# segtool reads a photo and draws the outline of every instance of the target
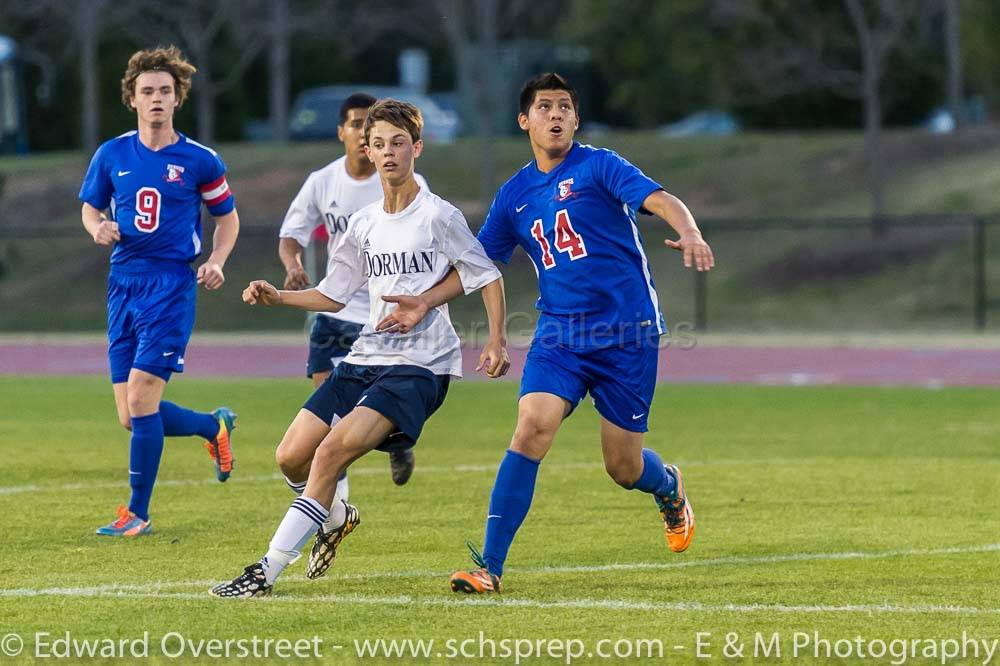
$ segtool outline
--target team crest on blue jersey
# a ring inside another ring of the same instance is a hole
[[[164,179],[167,182],[184,184],[181,174],[185,171],[184,167],[172,164],[167,164],[167,173]]]
[[[557,186],[558,192],[556,198],[557,201],[563,201],[576,195],[571,189],[574,182],[573,178],[569,178],[559,182]]]

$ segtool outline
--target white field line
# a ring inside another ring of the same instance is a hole
[[[509,567],[505,571],[517,574],[559,574],[596,573],[612,571],[630,571],[665,570],[705,566],[748,566],[817,561],[862,560],[983,553],[1000,552],[1000,543],[976,546],[933,549],[906,549],[870,552],[799,553],[782,555],[748,556],[736,556],[686,560],[671,562],[612,563],[599,565],[546,566],[525,568]],[[447,577],[452,572],[423,570],[400,572],[387,571],[358,574],[333,574],[330,578],[342,580],[369,580],[381,578],[426,578]]]
[[[326,603],[378,606],[412,606],[445,607],[481,606],[544,609],[587,609],[687,612],[718,612],[739,613],[762,612],[797,613],[894,614],[938,614],[977,615],[1000,614],[1000,608],[986,608],[946,605],[921,604],[915,605],[884,604],[806,605],[757,603],[753,604],[716,604],[693,602],[659,603],[619,599],[573,599],[546,601],[512,598],[455,597],[450,595],[441,597],[377,596],[349,595],[280,596],[257,599],[245,603],[278,603],[307,604]],[[202,601],[212,599],[206,592],[197,593],[126,590],[95,592],[93,588],[65,589],[59,596],[136,599],[140,598],[175,599]],[[7,594],[0,592],[0,596],[43,596],[40,594]],[[45,591],[45,595],[52,595],[53,591]]]
[[[45,485],[31,484],[12,486],[0,486],[0,495],[7,495],[28,493],[80,491],[110,489],[119,489],[128,485],[127,478],[119,481],[91,482],[83,482],[55,485]],[[494,464],[481,465],[429,466],[416,465],[415,474],[496,473],[500,461]],[[239,476],[237,471],[227,485],[254,484],[281,481],[283,486],[283,476],[277,473],[264,475],[246,476]],[[157,487],[218,485],[218,481],[207,476],[199,479],[157,479]],[[553,463],[543,464],[543,469],[560,470],[596,470],[605,468],[601,462],[582,462],[580,463]],[[677,463],[680,467],[748,465],[748,461],[743,459],[720,459],[711,461],[681,461]],[[349,476],[389,475],[387,468],[366,466],[349,469]],[[779,465],[808,464],[810,460],[776,458],[754,461],[754,465]]]
[[[535,608],[586,608],[620,610],[655,610],[719,612],[753,612],[762,611],[798,613],[829,612],[834,613],[955,614],[1000,614],[1000,608],[982,608],[947,605],[852,604],[842,605],[736,604],[705,604],[694,602],[660,603],[626,600],[597,600],[587,599],[540,601],[520,599],[456,598],[373,597],[360,595],[310,595],[301,597],[274,597],[273,602],[309,602],[323,601],[369,605],[447,605],[452,604],[509,606]],[[603,565],[509,569],[516,574],[549,574],[660,569],[701,566],[777,564],[789,562],[867,559],[1000,552],[1000,543],[976,546],[933,549],[906,549],[875,552],[808,553],[751,557],[724,557],[673,563],[619,563]],[[206,598],[204,593],[175,592],[170,590],[197,588],[206,590],[220,581],[216,580],[138,583],[136,584],[111,584],[87,587],[23,588],[0,590],[0,598],[23,598],[48,596],[120,598],[157,597],[202,600]],[[411,571],[407,572],[374,572],[363,574],[329,575],[330,580],[367,580],[381,578],[445,578],[449,573],[438,571]],[[287,582],[294,586],[306,582],[294,579]]]

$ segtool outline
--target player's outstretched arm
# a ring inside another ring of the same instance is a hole
[[[256,280],[251,282],[243,292],[242,297],[244,302],[251,305],[275,306],[280,305],[318,312],[339,312],[345,305],[329,298],[315,288],[300,291],[296,290],[279,290],[268,282],[264,280]]]
[[[476,371],[483,371],[491,378],[497,378],[506,374],[510,366],[510,361],[506,348],[507,343],[506,328],[506,306],[503,279],[501,277],[483,287],[482,295],[489,322],[490,337],[480,356]]]
[[[667,246],[683,253],[684,267],[689,268],[694,267],[699,271],[707,271],[714,267],[714,258],[711,248],[704,240],[695,220],[686,205],[679,199],[662,190],[658,190],[648,196],[643,203],[643,208],[662,218],[679,234],[680,238],[676,241],[670,239],[664,240]]]
[[[120,240],[120,233],[117,223],[108,219],[102,211],[88,203],[82,203],[81,217],[83,225],[87,231],[98,245],[106,246],[111,245]]]
[[[234,246],[239,233],[239,219],[237,211],[233,209],[232,211],[215,219],[216,226],[213,237],[213,251],[206,261],[198,268],[197,279],[199,284],[204,284],[207,289],[212,290],[220,288],[225,280],[223,268]]]

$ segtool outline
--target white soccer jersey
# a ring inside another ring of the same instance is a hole
[[[328,297],[342,303],[366,282],[371,305],[370,312],[362,332],[345,361],[361,365],[417,365],[437,374],[461,377],[461,359],[460,341],[451,323],[447,305],[436,307],[409,333],[377,333],[373,328],[397,305],[381,300],[382,295],[417,295],[431,288],[446,275],[450,267],[455,266],[466,294],[483,287],[500,277],[500,273],[486,254],[459,209],[422,187],[413,202],[401,212],[385,213],[382,201],[366,206],[351,218],[346,232],[332,255],[327,276],[316,288]]]
[[[361,181],[351,177],[346,170],[346,156],[342,156],[325,167],[310,174],[289,207],[279,232],[280,238],[293,238],[303,247],[309,246],[313,232],[321,225],[325,225],[329,237],[328,246],[328,261],[332,259],[335,248],[347,227],[350,217],[366,205],[382,200],[383,194],[380,178],[376,172]],[[370,308],[367,289],[360,289],[348,301],[340,312],[319,314],[358,324],[367,322]],[[414,175],[421,188],[427,189],[426,181],[418,174]]]

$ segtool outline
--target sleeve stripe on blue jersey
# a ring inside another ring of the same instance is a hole
[[[217,179],[204,185],[199,186],[202,198],[208,206],[214,206],[220,203],[230,196],[230,191],[225,176],[221,176]]]
[[[664,332],[662,325],[662,315],[656,291],[653,285],[651,273],[649,267],[648,260],[643,248],[635,218],[629,209],[627,204],[623,204],[623,209],[630,223],[636,248],[641,258],[641,264],[645,280],[653,306],[657,329],[661,336]]]

